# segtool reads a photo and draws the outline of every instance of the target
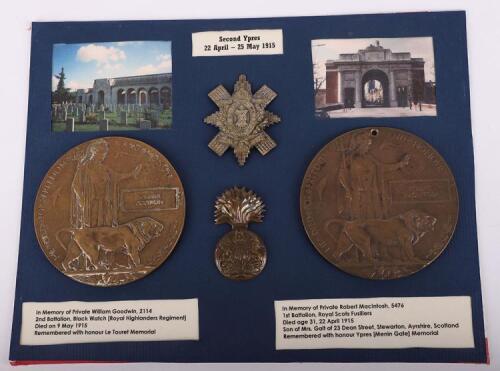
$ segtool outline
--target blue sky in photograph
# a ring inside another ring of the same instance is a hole
[[[58,80],[53,76],[60,73],[63,66],[66,76],[65,85],[72,90],[91,88],[95,79],[163,73],[172,72],[171,41],[127,41],[125,42],[89,43],[81,44],[57,44],[53,45],[52,90],[56,87]]]

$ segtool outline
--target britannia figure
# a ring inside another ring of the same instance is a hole
[[[75,173],[71,186],[71,227],[80,229],[85,228],[105,226],[116,226],[118,223],[117,219],[118,201],[118,191],[117,187],[119,182],[133,176],[136,177],[140,170],[140,165],[135,168],[133,172],[123,174],[115,172],[104,163],[109,151],[107,142],[103,139],[92,142],[86,149],[85,153],[79,161]]]
[[[340,184],[338,197],[339,201],[338,206],[338,213],[346,217],[350,220],[380,218],[387,218],[387,197],[384,185],[384,173],[390,171],[401,169],[409,164],[410,155],[405,155],[401,161],[394,163],[383,163],[374,157],[370,152],[372,145],[371,133],[367,131],[352,136],[348,149],[341,152],[343,156],[338,178]]]

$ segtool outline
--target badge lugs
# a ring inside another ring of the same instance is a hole
[[[242,74],[234,86],[234,90],[232,96],[221,84],[208,94],[212,101],[219,107],[218,111],[206,117],[203,122],[218,127],[220,131],[208,145],[217,155],[222,156],[229,147],[233,148],[240,167],[244,165],[251,149],[255,146],[261,154],[265,155],[278,144],[264,131],[265,128],[281,121],[277,115],[265,110],[265,107],[278,95],[265,84],[256,92],[252,95],[251,84],[247,81],[246,76]]]

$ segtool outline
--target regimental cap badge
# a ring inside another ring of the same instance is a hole
[[[232,230],[225,234],[217,243],[215,253],[215,257],[216,265],[220,272],[227,278],[237,280],[246,280],[254,278],[261,273],[265,266],[267,258],[266,248],[262,239],[255,233],[248,229],[249,222],[262,222],[265,206],[262,200],[253,191],[238,187],[234,187],[227,190],[221,195],[217,199],[215,203],[215,224],[222,224],[227,223],[232,226]]]
[[[280,121],[280,117],[264,109],[277,95],[272,89],[265,85],[252,95],[251,84],[242,73],[235,84],[232,96],[221,84],[208,94],[212,101],[218,106],[219,110],[205,118],[204,122],[218,127],[220,131],[208,145],[217,155],[222,156],[229,147],[233,148],[235,155],[240,166],[244,165],[251,149],[255,147],[264,156],[278,144],[264,131],[265,128]]]

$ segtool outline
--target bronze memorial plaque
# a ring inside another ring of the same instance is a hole
[[[105,137],[85,142],[73,148],[59,158],[46,174],[37,193],[34,210],[34,223],[38,241],[47,258],[56,268],[67,276],[81,283],[97,286],[113,286],[125,284],[144,277],[163,263],[173,250],[182,232],[185,216],[185,200],[182,184],[174,168],[164,156],[152,147],[140,141],[122,137]]]
[[[215,223],[218,224],[228,223],[232,226],[232,230],[224,235],[217,243],[215,254],[215,259],[217,267],[222,274],[227,278],[235,280],[246,280],[254,278],[264,269],[267,259],[266,248],[261,238],[255,233],[247,229],[250,222],[262,222],[265,206],[261,199],[252,191],[247,190],[243,188],[234,187],[225,191],[222,195],[217,198],[215,205]]]
[[[331,263],[346,272],[360,277],[372,279],[393,279],[408,276],[427,266],[441,254],[452,237],[458,218],[458,194],[454,176],[444,160],[435,149],[419,137],[401,130],[382,127],[373,127],[354,130],[337,137],[319,151],[308,167],[301,187],[300,204],[302,220],[310,240],[321,255]]]

